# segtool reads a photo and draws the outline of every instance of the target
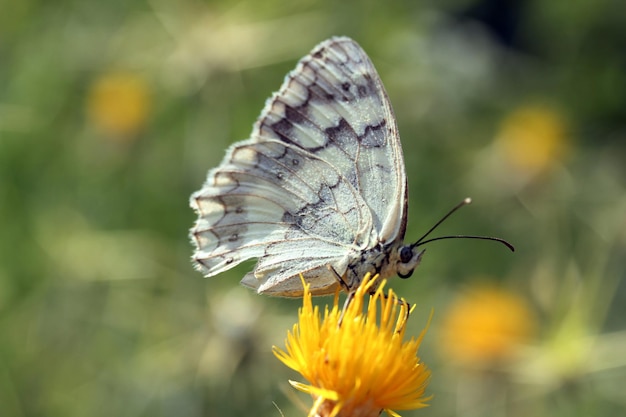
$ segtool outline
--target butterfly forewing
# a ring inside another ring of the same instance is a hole
[[[347,38],[332,38],[315,47],[286,78],[280,90],[269,99],[254,128],[250,139],[233,145],[220,165],[211,171],[203,188],[192,195],[191,202],[199,217],[191,233],[197,249],[194,255],[195,264],[207,276],[212,276],[251,258],[258,258],[257,267],[241,281],[263,293],[286,296],[302,295],[301,273],[317,294],[331,293],[339,281],[329,270],[329,265],[340,275],[365,252],[380,243],[396,241],[403,238],[406,220],[406,182],[403,159],[394,116],[380,79],[367,55],[355,42]]]

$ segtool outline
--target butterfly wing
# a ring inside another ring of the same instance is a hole
[[[263,293],[287,296],[303,294],[299,274],[311,283],[314,293],[323,294],[332,292],[338,281],[326,268],[331,265],[340,276],[345,272],[347,265],[363,252],[379,243],[403,238],[406,220],[406,181],[402,153],[392,110],[380,79],[367,55],[355,42],[347,38],[332,38],[315,47],[286,78],[280,90],[269,99],[253,129],[251,139],[234,144],[220,165],[211,171],[202,189],[191,196],[191,204],[200,216],[190,234],[197,248],[193,258],[198,268],[207,276],[215,275],[251,258],[258,258],[257,267],[241,281]]]

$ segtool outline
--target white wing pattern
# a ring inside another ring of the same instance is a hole
[[[199,218],[190,233],[196,248],[193,258],[196,267],[207,276],[213,276],[249,259],[259,258],[254,270],[245,276],[242,283],[262,293],[288,297],[302,295],[301,273],[311,285],[312,292],[319,295],[333,293],[339,281],[329,268],[333,268],[350,289],[355,287],[366,272],[379,272],[384,278],[398,272],[399,253],[406,226],[406,178],[401,146],[391,105],[376,70],[367,55],[357,43],[347,37],[335,37],[321,43],[288,74],[279,91],[270,98],[254,126],[250,139],[232,144],[221,164],[210,172],[202,189],[191,196],[191,204]],[[417,252],[409,261],[405,253],[402,260],[415,265],[420,261]]]

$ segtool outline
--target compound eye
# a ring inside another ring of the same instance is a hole
[[[400,251],[400,261],[405,264],[409,262],[413,257],[413,251],[411,247],[409,246],[403,246]]]

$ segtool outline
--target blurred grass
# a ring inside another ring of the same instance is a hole
[[[465,241],[433,243],[413,279],[391,283],[397,292],[418,305],[414,326],[417,334],[433,306],[436,312],[421,355],[433,372],[432,407],[403,415],[619,415],[626,411],[625,329],[626,181],[626,17],[617,2],[508,2],[474,1],[432,3],[396,2],[178,2],[25,1],[0,3],[0,321],[0,416],[150,416],[280,415],[273,402],[287,415],[303,415],[286,381],[293,377],[270,353],[272,344],[281,345],[300,302],[255,296],[237,284],[249,264],[207,281],[190,268],[187,232],[196,217],[188,207],[188,195],[200,187],[208,169],[218,164],[228,143],[246,138],[266,99],[299,58],[325,37],[342,34],[352,36],[367,50],[382,76],[396,111],[406,158],[411,201],[407,239],[415,239],[459,199],[472,195],[475,203],[447,222],[438,233],[490,234],[505,237],[518,247],[514,255],[488,243]],[[464,296],[486,282],[523,298],[537,320],[536,334],[505,359],[494,358],[474,367],[456,361],[439,345],[446,316]],[[119,73],[136,83],[119,83],[111,101],[94,111],[94,90]],[[114,117],[130,102],[135,116],[112,127],[99,116]]]

